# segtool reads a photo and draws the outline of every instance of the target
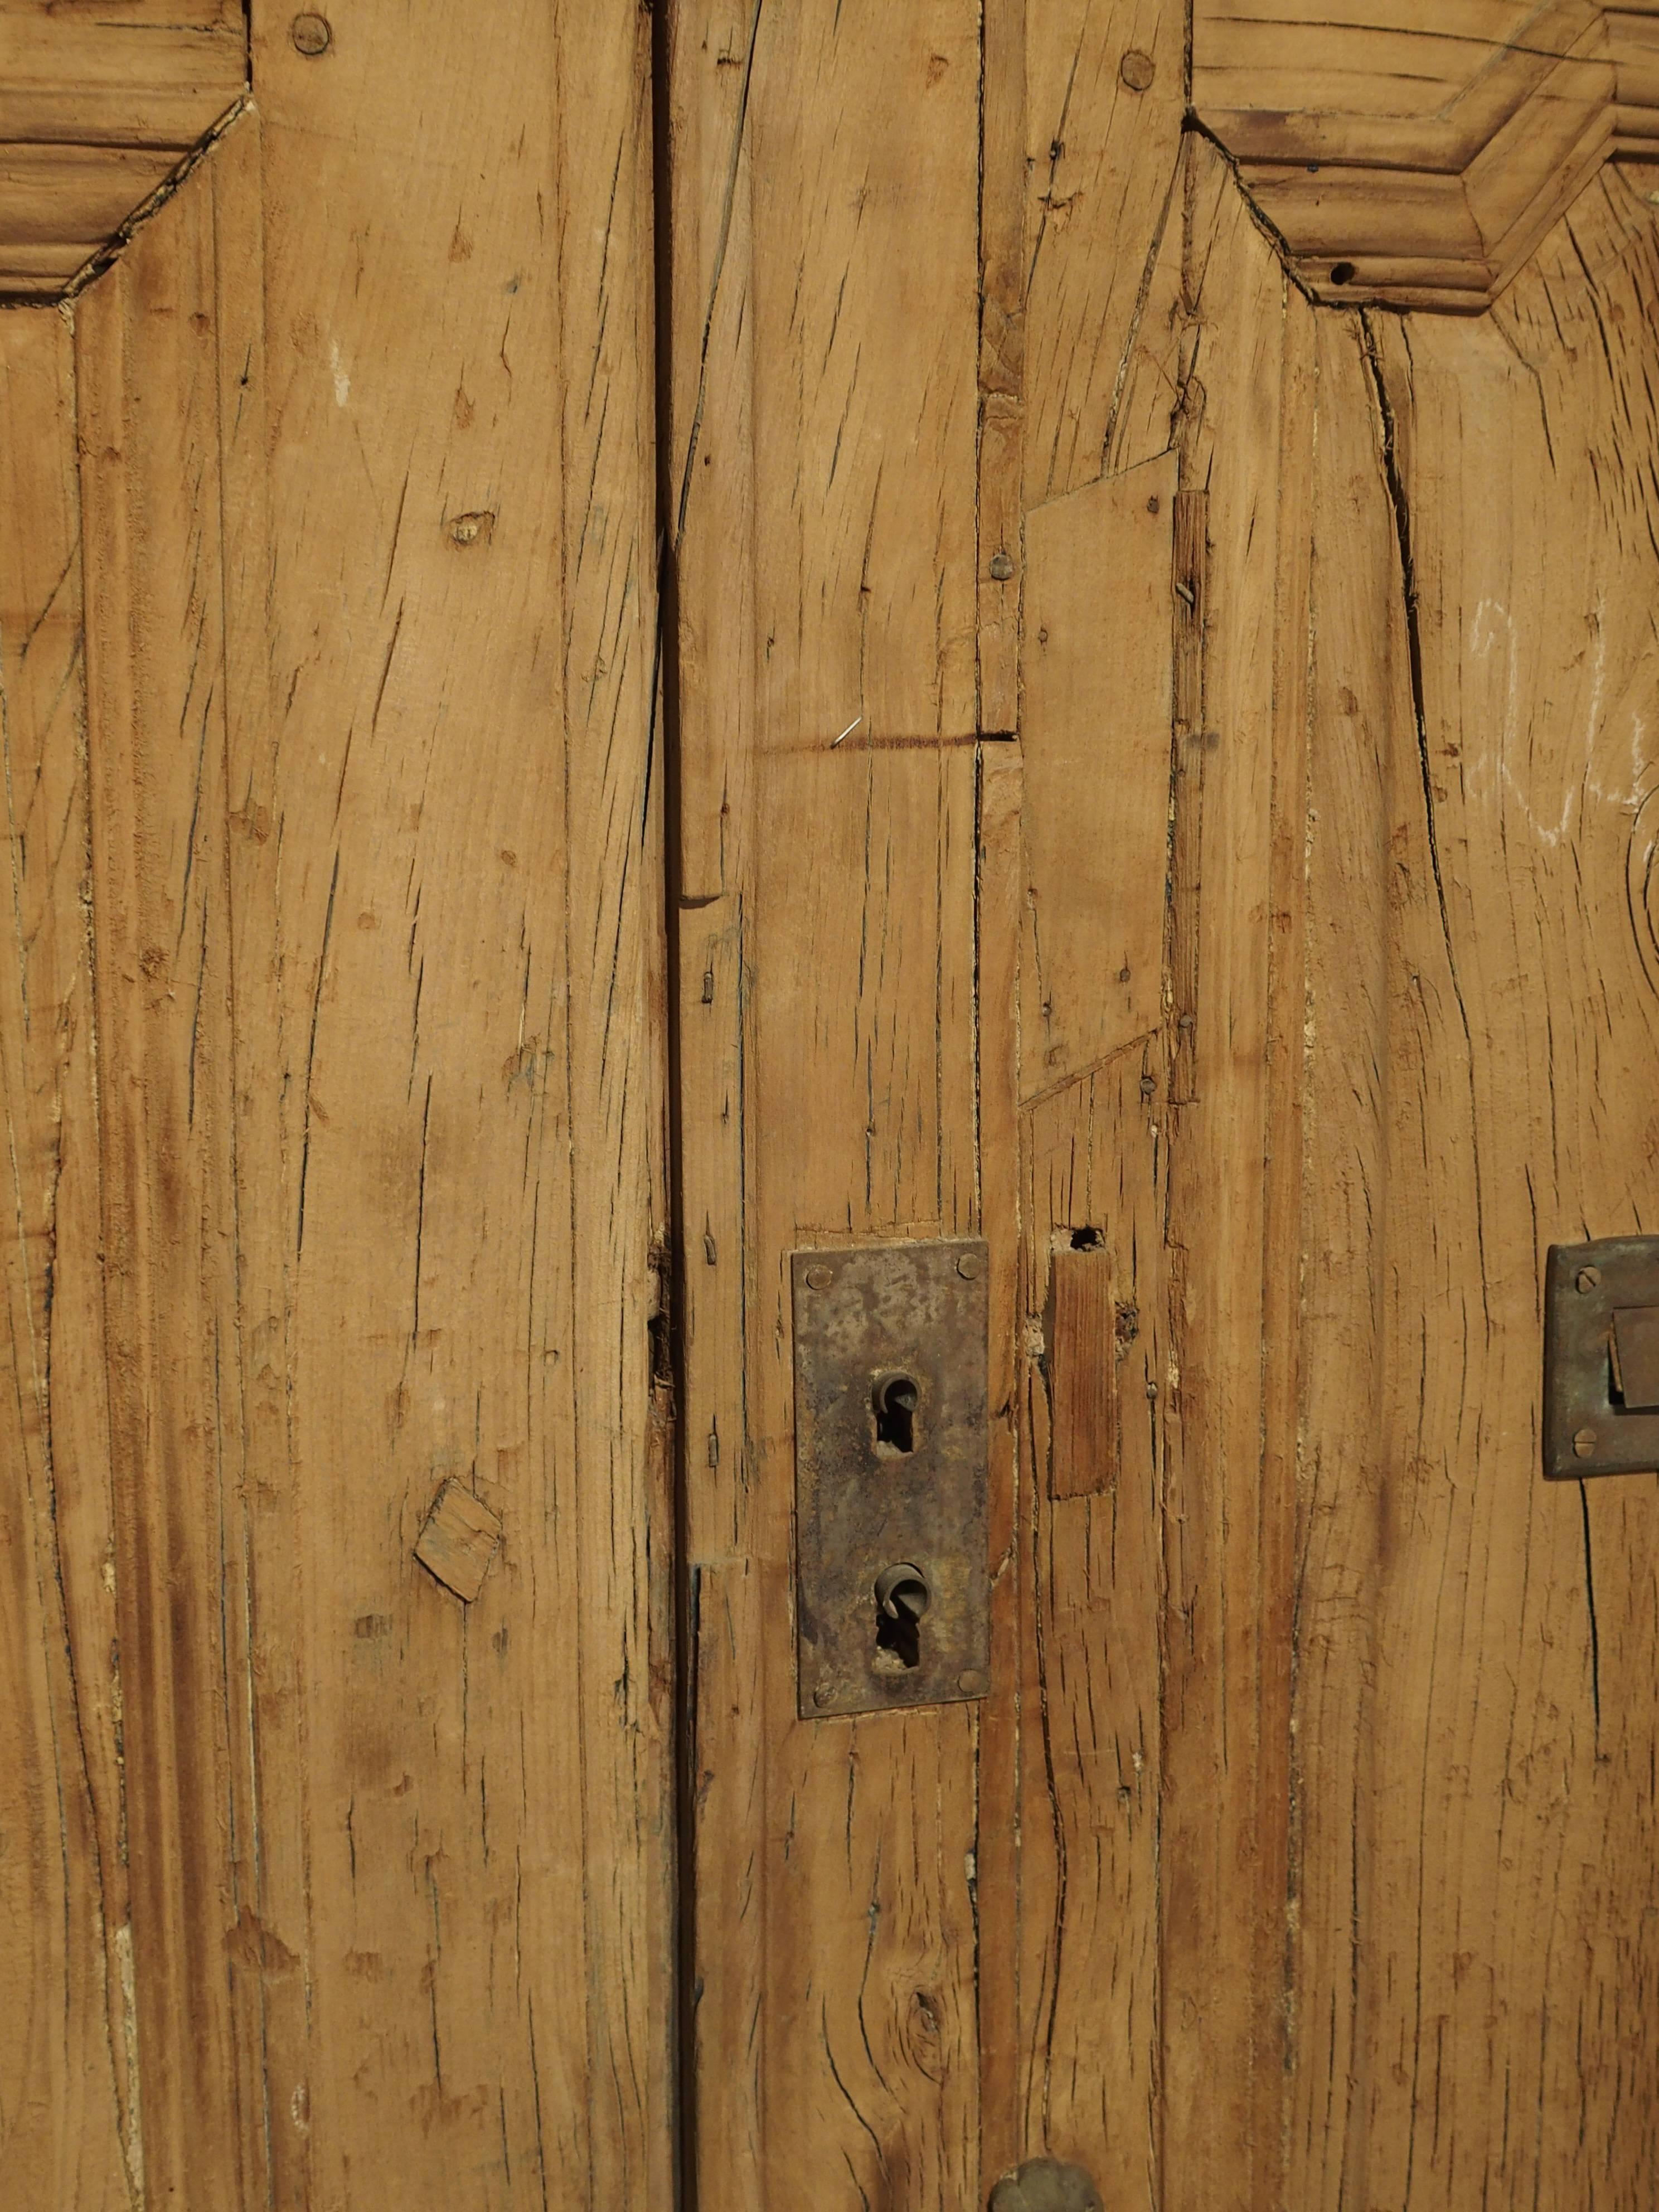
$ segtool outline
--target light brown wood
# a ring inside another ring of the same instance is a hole
[[[692,2166],[705,2203],[770,2205],[809,2186],[920,2205],[973,2203],[979,2195],[974,1979],[974,1711],[969,1707],[825,1723],[795,1717],[787,1252],[803,1243],[976,1231],[974,1004],[976,734],[979,9],[959,0],[933,0],[901,18],[868,4],[792,14],[688,6],[672,18],[674,377],[668,434],[679,597],[681,1263],[685,1297],[686,1572],[695,1644],[691,1691],[696,2072],[712,2096],[693,2117]]]
[[[131,2203],[143,2166],[133,2049],[131,1921],[128,1907],[120,1658],[115,1624],[113,1523],[99,1261],[99,1174],[91,946],[85,896],[88,829],[79,495],[75,464],[71,331],[56,315],[7,315],[0,319],[0,780],[7,865],[0,987],[0,1100],[5,1127],[3,1329],[7,1385],[0,1393],[0,1912],[6,1931],[8,2002],[0,2012],[0,2133],[18,2203],[106,2210]]]
[[[1361,2175],[1375,2199],[1441,2205],[1568,2201],[1639,2204],[1651,2186],[1654,1954],[1648,1781],[1653,1741],[1655,1483],[1647,1478],[1553,1486],[1538,1480],[1538,1285],[1547,1242],[1654,1223],[1652,939],[1645,896],[1651,841],[1654,547],[1626,491],[1659,433],[1648,393],[1659,283],[1652,214],[1611,174],[1583,199],[1485,326],[1413,326],[1340,325],[1328,349],[1354,440],[1316,511],[1364,515],[1364,554],[1320,580],[1316,613],[1334,743],[1316,791],[1311,1021],[1333,1035],[1330,1072],[1314,1092],[1319,1169],[1310,1175],[1310,1250],[1323,1258],[1307,1356],[1322,1384],[1311,1407],[1301,1713],[1297,2158],[1323,2202]],[[1355,990],[1351,886],[1354,845],[1390,861],[1372,908],[1367,988]],[[1345,1277],[1371,1291],[1357,1311]],[[1352,1363],[1346,1390],[1322,1379]]]
[[[17,1739],[0,1826],[26,1823],[32,1941],[7,2092],[8,2198],[21,2206],[437,2202],[464,2170],[478,2203],[657,2207],[672,2191],[671,1467],[652,1330],[665,1217],[660,778],[652,762],[654,577],[647,24],[630,12],[573,31],[537,20],[480,42],[441,9],[419,23],[370,9],[339,27],[325,67],[256,18],[261,95],[69,310],[4,317],[10,489],[3,553],[13,991],[31,1024],[3,1030],[16,1237],[7,1241],[8,1340],[27,1485],[7,1489],[8,1568],[18,1577]],[[424,1520],[441,1486],[501,1542],[465,1608],[415,1557]],[[442,106],[449,123],[410,185],[410,118]]]
[[[1166,455],[1033,508],[1027,514],[1023,750],[1028,881],[1022,1034],[1022,1094],[1026,1102],[1077,1078],[1157,1028],[1161,1021],[1166,903],[1162,862],[1169,811],[1175,459]]]
[[[1610,158],[1645,153],[1659,134],[1659,13],[1648,0],[1607,7],[1592,0],[1393,0],[1334,15],[1320,0],[1273,0],[1272,6],[1194,0],[1192,97],[1206,127],[1237,161],[1249,194],[1283,245],[1300,281],[1316,298],[1480,312],[1500,295],[1547,232]]]
[[[65,307],[0,313],[0,765],[9,854],[0,1034],[9,1200],[0,1426],[0,1893],[21,1993],[0,2033],[7,2185],[23,2208],[392,2204],[758,2212],[787,2203],[968,2212],[1025,2159],[1075,2160],[1110,2209],[1647,2207],[1654,2165],[1655,1480],[1541,1481],[1538,1282],[1550,1240],[1659,1226],[1656,1088],[1659,175],[1635,158],[1659,40],[1654,9],[1200,6],[1194,99],[1227,91],[1231,154],[1187,118],[1183,10],[1164,3],[682,0],[664,16],[466,18],[373,3],[313,52],[256,8],[252,103]],[[797,1711],[790,1251],[969,1233],[989,1244],[991,1686],[965,1704],[842,1720]],[[1328,160],[1381,245],[1332,307],[1262,223],[1272,193],[1334,220]],[[98,131],[89,93],[46,154],[167,157]],[[1353,298],[1486,301],[1484,317],[1372,313]],[[1570,149],[1593,106],[1613,160],[1584,181]],[[52,200],[0,208],[47,241]]]
[[[441,1583],[468,1604],[477,1600],[501,1538],[501,1518],[453,1478],[444,1482],[415,1546],[415,1555]]]
[[[1091,1224],[1075,1231],[1051,1261],[1049,1306],[1044,1334],[1044,1360],[1051,1398],[1048,1488],[1053,1498],[1085,1497],[1114,1490],[1119,1470],[1121,1427],[1117,1377],[1120,1319],[1115,1304],[1111,1270],[1100,1233]],[[1121,1322],[1126,1338],[1139,1333],[1139,1310],[1126,1304]]]
[[[231,0],[198,0],[181,12],[170,0],[123,0],[118,11],[85,3],[87,0],[5,0],[0,6],[0,295],[54,295],[86,270],[235,106],[248,83],[247,28],[244,9]]]

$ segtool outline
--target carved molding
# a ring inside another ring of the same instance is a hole
[[[248,70],[246,18],[237,0],[0,0],[0,295],[56,297],[118,236],[130,218],[166,184],[192,149],[214,130],[246,89]]]
[[[1192,100],[1198,118],[1234,159],[1248,192],[1282,240],[1297,277],[1321,301],[1480,312],[1500,294],[1547,230],[1609,158],[1659,159],[1659,0],[1194,0]]]

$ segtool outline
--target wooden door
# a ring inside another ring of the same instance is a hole
[[[129,2207],[659,2206],[672,2201],[672,1467],[650,1333],[666,1212],[661,1044],[661,769],[654,770],[649,33],[634,9],[280,9],[231,6],[16,4],[0,12],[0,205],[7,289],[52,296],[100,250],[67,301],[0,310],[0,635],[8,859],[0,1021],[5,1110],[4,1748],[1,1759],[0,2197],[30,2212]]]
[[[666,459],[678,659],[678,1026],[696,2203],[967,2207],[1033,2158],[1085,2168],[1107,2208],[1645,2206],[1654,2190],[1656,1488],[1650,1477],[1546,1486],[1540,1461],[1540,1275],[1549,1243],[1659,1226],[1655,1147],[1656,316],[1652,8],[1195,6],[1139,0],[932,0],[906,9],[685,0],[668,12],[672,375]],[[902,1715],[799,1718],[792,1635],[792,1249],[978,1232],[992,1253],[994,1669],[989,1697]],[[999,2204],[1058,2203],[1036,2172]]]
[[[1659,1227],[1656,345],[1659,345],[1659,14],[1519,0],[1238,9],[1217,0],[696,0],[492,9],[0,0],[0,749],[9,853],[0,978],[7,1389],[0,1391],[0,1894],[13,2000],[0,2008],[0,2155],[23,2208],[997,2210],[1398,2212],[1649,2207],[1655,2145],[1656,1479],[1541,1479],[1541,1277],[1549,1243]],[[798,1693],[794,1253],[968,1237],[988,1252],[990,1668],[946,1704],[832,1717]]]

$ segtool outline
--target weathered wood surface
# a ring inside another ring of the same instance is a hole
[[[1655,1483],[1540,1483],[1537,1282],[1550,1239],[1659,1225],[1656,1169],[1656,214],[1635,169],[1605,169],[1482,321],[1316,311],[1183,107],[1182,11],[1157,1],[795,9],[696,0],[665,27],[668,386],[658,489],[671,538],[670,775],[653,745],[649,25],[347,18],[320,56],[255,15],[258,100],[72,311],[0,317],[0,655],[9,865],[0,1073],[8,1127],[0,1896],[23,1994],[0,2027],[8,2185],[26,2208],[435,2201],[658,2208],[673,2201],[669,1466],[649,1337],[663,1239],[665,955],[677,993],[687,2177],[702,2212],[755,2212],[795,2197],[957,2212],[1030,2154],[1079,2160],[1113,2207],[1647,2207],[1654,2165]],[[994,1691],[981,1705],[844,1722],[795,1715],[787,1266],[798,1243],[977,1232],[992,1242]],[[1515,25],[1471,4],[1474,44]]]
[[[6,317],[4,629],[12,935],[3,1064],[18,1236],[8,1238],[7,1572],[16,1578],[16,1758],[0,1783],[8,1900],[28,1960],[5,2079],[8,2203],[322,2204],[468,2202],[659,2207],[672,2196],[671,1505],[649,1334],[665,1210],[659,778],[651,771],[653,605],[648,25],[631,11],[574,29],[538,19],[483,35],[441,9],[356,11],[319,59],[255,16],[260,99],[75,305],[70,326],[50,311]],[[446,1481],[500,1520],[501,1541],[469,1606],[425,1571],[415,1547]],[[445,114],[410,179],[415,118]]]
[[[0,0],[0,295],[50,295],[76,277],[236,102],[248,82],[247,20],[240,0],[122,0],[115,9],[78,0]]]
[[[1316,1039],[1307,1254],[1318,1293],[1310,1315],[1297,1741],[1299,1820],[1291,2196],[1425,2205],[1647,2203],[1654,2174],[1657,1881],[1652,1853],[1659,1488],[1650,1477],[1552,1486],[1539,1480],[1539,1282],[1549,1241],[1659,1226],[1651,1107],[1657,1065],[1650,877],[1659,709],[1651,470],[1659,428],[1651,391],[1659,295],[1654,216],[1613,174],[1587,194],[1486,325],[1344,324],[1322,352],[1355,434],[1316,493],[1315,535],[1340,526],[1352,552],[1316,577],[1314,621],[1326,748],[1316,752],[1310,1019]],[[1364,967],[1353,947],[1355,851],[1370,858]]]
[[[58,316],[0,316],[0,787],[7,854],[0,975],[0,1107],[4,1117],[3,1384],[0,1396],[0,1917],[8,1970],[0,2022],[0,2140],[14,2201],[30,2209],[74,2205],[100,2212],[131,2203],[139,2175],[139,2133],[133,2051],[131,1922],[127,1903],[126,1817],[100,1253],[97,1080],[87,888],[88,827],[79,488],[76,471],[71,332]]]
[[[974,1709],[828,1722],[798,1721],[793,1662],[788,1251],[840,1237],[970,1233],[979,1228],[975,1090],[979,9],[941,0],[898,15],[870,3],[780,13],[708,2],[670,17],[672,374],[665,459],[678,593],[679,1035],[690,1695],[694,2064],[707,2096],[690,2116],[690,2162],[703,2205],[762,2207],[815,2187],[857,2201],[941,2207],[978,2201],[979,2118],[975,2060]]]

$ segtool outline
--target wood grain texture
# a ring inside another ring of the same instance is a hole
[[[1183,497],[1201,492],[1208,568],[1201,645],[1203,726],[1176,726],[1170,948],[1177,981],[1167,1048],[1182,1079],[1169,1115],[1170,1449],[1163,1530],[1167,1595],[1161,1828],[1164,2180],[1171,2201],[1255,2206],[1278,2201],[1293,1507],[1289,1439],[1273,1419],[1284,1273],[1296,1267],[1298,1188],[1275,1175],[1275,1158],[1296,1137],[1283,1083],[1300,1027],[1300,982],[1282,967],[1300,894],[1298,752],[1305,739],[1302,666],[1308,554],[1304,516],[1311,443],[1313,313],[1289,283],[1219,160],[1198,140],[1188,143],[1176,428]]]
[[[665,1206],[660,779],[652,777],[653,577],[648,26],[472,31],[364,10],[314,70],[274,20],[261,47],[264,95],[74,306],[72,409],[66,323],[31,317],[4,435],[34,532],[3,551],[14,990],[32,1000],[31,1026],[3,1031],[18,1237],[8,1242],[8,1365],[27,1480],[6,1494],[8,1563],[37,1617],[20,1697],[19,1772],[63,1777],[28,1818],[32,1939],[7,2186],[20,2204],[437,2202],[464,2169],[473,2203],[657,2207],[672,2191],[671,1456],[650,1341]],[[501,1549],[466,1608],[414,1556],[441,1486],[500,1521]],[[450,122],[410,191],[406,117],[441,97]],[[43,1854],[51,1803],[80,1837],[65,1878]],[[77,707],[84,558],[87,708],[84,769]]]
[[[691,2150],[699,2200],[710,2208],[780,2203],[811,2183],[854,2201],[951,2207],[978,2197],[973,1873],[975,1716],[971,1708],[804,1724],[795,1717],[790,1518],[793,1491],[787,1253],[802,1243],[976,1231],[975,998],[980,43],[977,7],[933,0],[899,18],[869,5],[789,11],[680,8],[670,21],[674,334],[669,474],[678,530],[682,1272],[685,1290],[687,1563],[697,1662],[692,1695],[694,1993],[698,2080],[711,2086]]]
[[[181,10],[165,0],[125,0],[118,13],[80,0],[6,0],[0,7],[0,295],[51,295],[75,279],[243,94],[248,80],[247,26],[244,9],[231,0],[199,0]]]
[[[985,1069],[1015,1051],[1024,1110],[984,1124],[987,1171],[1004,1146],[1018,1152],[1019,1187],[991,1216],[1018,1246],[1015,1480],[999,1588],[997,1668],[1005,1692],[984,1711],[978,1853],[985,2179],[1042,2154],[1079,2160],[1110,2203],[1141,2203],[1158,2189],[1158,1844],[1162,1375],[1169,1356],[1164,1316],[1163,950],[1170,755],[1172,402],[1176,384],[1154,342],[1170,331],[1172,302],[1157,280],[1180,244],[1179,150],[1184,26],[1179,9],[1132,4],[1026,9],[1023,295],[1019,301],[1025,548],[1020,745],[986,787],[981,924]],[[1066,1288],[1074,1266],[1109,1279],[1116,1410],[1109,1437],[1076,1435],[1103,1396],[1097,1325],[1079,1333]],[[1016,854],[991,830],[1017,798],[1022,823]]]
[[[1196,0],[1193,34],[1193,101],[1206,128],[1237,161],[1248,190],[1283,244],[1299,279],[1316,298],[1481,311],[1500,295],[1550,228],[1611,158],[1642,151],[1659,130],[1655,39],[1659,27],[1650,0],[1611,8],[1596,0],[1399,1],[1335,12],[1315,0],[1273,0],[1271,6]]]
[[[1176,462],[1166,455],[1028,511],[1023,737],[1027,889],[1021,1093],[1027,1101],[1079,1077],[1160,1024],[1166,908],[1163,863],[1170,803],[1173,537]]]
[[[0,322],[0,781],[7,858],[0,999],[0,1095],[4,1121],[3,1368],[0,1409],[0,1893],[9,1997],[0,2022],[0,2121],[10,2193],[25,2212],[75,2203],[103,2212],[138,2201],[143,2163],[133,2056],[120,1659],[113,1593],[114,1537],[100,1275],[98,1104],[87,886],[88,826],[79,493],[75,463],[71,333],[61,318],[8,312]]]
[[[1584,198],[1485,327],[1347,327],[1336,374],[1368,404],[1368,441],[1330,489],[1348,532],[1361,513],[1370,555],[1322,582],[1316,619],[1338,728],[1318,826],[1313,1016],[1386,1071],[1382,1087],[1330,1077],[1317,1093],[1323,1174],[1310,1180],[1317,1241],[1369,1265],[1372,1305],[1357,1313],[1330,1266],[1310,1366],[1352,1343],[1360,1365],[1346,1401],[1321,1393],[1304,1598],[1301,1973],[1297,2157],[1327,2201],[1360,2178],[1375,2200],[1425,2205],[1581,2201],[1635,2207],[1651,2191],[1652,2125],[1639,2088],[1653,2070],[1652,1812],[1655,1484],[1643,1478],[1555,1489],[1538,1480],[1538,1287],[1547,1243],[1652,1221],[1653,947],[1646,902],[1656,681],[1648,454],[1658,429],[1649,388],[1659,283],[1652,216],[1611,176]],[[1352,831],[1389,863],[1376,913],[1386,962],[1362,998],[1334,951],[1336,859],[1322,848]],[[1327,1901],[1341,1887],[1352,1900],[1347,1942]]]

